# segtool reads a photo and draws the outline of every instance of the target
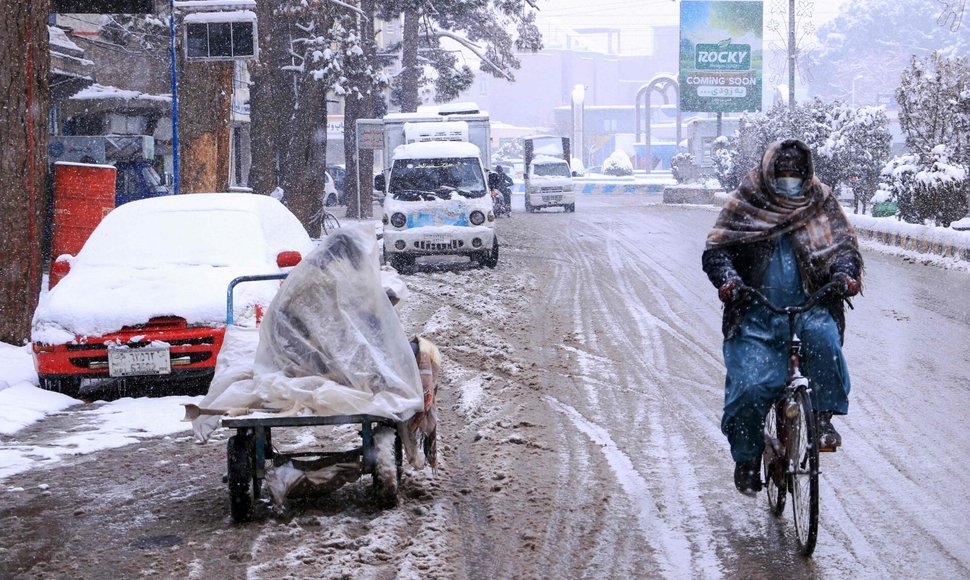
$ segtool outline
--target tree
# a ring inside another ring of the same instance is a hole
[[[906,138],[907,145],[918,160],[915,176],[916,186],[911,189],[913,220],[933,219],[942,226],[965,216],[967,211],[967,193],[970,188],[966,170],[970,165],[970,59],[963,57],[946,57],[937,52],[923,59],[913,58],[910,65],[903,73],[896,96],[900,106],[899,121]]]
[[[8,2],[0,12],[0,30],[5,31],[0,41],[0,66],[5,67],[0,79],[0,152],[0,240],[0,316],[0,341],[12,344],[22,344],[29,340],[32,315],[40,294],[42,283],[41,254],[45,200],[49,95],[49,54],[47,24],[49,5],[47,0],[34,0],[27,2]]]
[[[269,34],[261,37],[261,59],[253,68],[255,89],[251,97],[251,110],[253,141],[262,143],[254,154],[258,159],[253,168],[254,191],[268,194],[278,185],[285,193],[284,201],[311,233],[320,229],[312,220],[322,209],[326,150],[327,95],[332,93],[344,97],[374,92],[381,74],[372,61],[366,61],[355,16],[359,12],[325,0],[289,0],[277,5],[260,4],[260,22],[271,22]],[[373,80],[362,87],[354,83],[363,76]]]
[[[844,2],[839,16],[819,29],[822,48],[812,57],[817,63],[811,91],[827,100],[836,99],[848,100],[854,83],[856,93],[869,95],[870,99],[885,85],[885,92],[890,92],[895,79],[906,67],[913,56],[923,57],[938,49],[943,50],[952,55],[970,55],[970,36],[963,28],[947,26],[945,3],[922,0],[869,0],[865,2]]]
[[[888,127],[888,119],[882,107],[865,107],[856,109],[845,105],[835,104],[827,109],[828,123],[832,130],[818,149],[816,158],[823,167],[823,180],[835,189],[845,184],[852,188],[854,213],[866,213],[868,204],[879,187],[881,170],[891,156],[891,137]]]
[[[379,15],[386,20],[404,16],[403,42],[399,45],[391,47],[389,51],[398,54],[402,65],[401,72],[392,84],[391,101],[403,111],[416,111],[420,86],[433,87],[430,92],[436,102],[448,102],[472,85],[475,76],[467,64],[459,65],[458,51],[468,51],[478,57],[480,70],[494,76],[514,81],[513,71],[521,67],[516,51],[537,51],[542,49],[542,38],[535,21],[533,0],[449,0],[432,3],[428,0],[393,0],[380,3]]]

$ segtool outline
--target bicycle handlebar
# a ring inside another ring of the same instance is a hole
[[[823,297],[839,287],[842,284],[836,280],[828,283],[813,293],[803,305],[799,306],[778,307],[771,303],[763,293],[752,287],[744,285],[739,288],[742,293],[746,293],[752,296],[763,304],[775,314],[798,314],[806,312],[815,306]]]

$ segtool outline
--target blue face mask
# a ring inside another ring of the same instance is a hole
[[[789,197],[797,197],[801,196],[803,180],[797,177],[778,177],[776,180],[776,191],[781,195]]]

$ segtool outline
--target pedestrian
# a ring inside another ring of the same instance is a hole
[[[724,205],[707,240],[701,263],[724,305],[722,325],[724,358],[726,370],[724,410],[721,423],[735,462],[735,486],[744,494],[753,495],[761,489],[760,462],[765,443],[763,437],[764,419],[771,405],[780,397],[788,378],[788,317],[776,315],[741,291],[742,285],[759,289],[777,306],[798,306],[828,281],[839,280],[841,293],[829,296],[796,320],[796,331],[802,342],[802,370],[811,382],[819,419],[821,448],[834,449],[841,445],[841,437],[832,424],[832,416],[847,414],[850,379],[842,348],[845,322],[844,303],[861,290],[863,263],[855,233],[830,188],[815,176],[810,147],[795,138],[769,144],[758,167],[751,169]]]

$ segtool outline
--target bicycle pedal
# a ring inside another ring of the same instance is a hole
[[[819,452],[822,453],[833,453],[839,450],[839,446],[830,446],[826,447],[824,446],[820,446],[819,448]]]

